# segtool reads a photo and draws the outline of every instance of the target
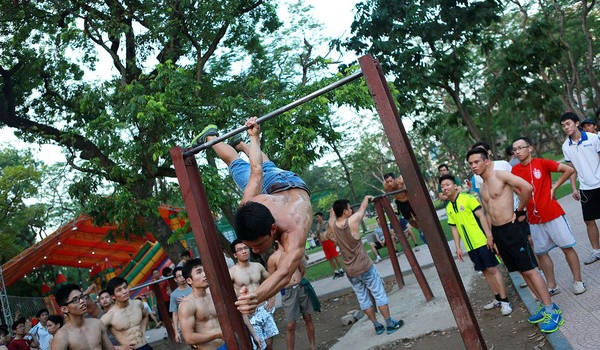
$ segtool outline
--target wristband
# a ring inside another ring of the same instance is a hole
[[[514,212],[517,218],[522,216],[526,216],[527,214],[526,210],[515,210]]]

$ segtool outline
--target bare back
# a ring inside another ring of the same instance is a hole
[[[81,327],[77,327],[68,322],[62,327],[58,331],[53,338],[51,345],[52,350],[61,350],[65,349],[74,350],[100,350],[113,349],[113,346],[108,338],[105,326],[100,320],[93,318],[84,318]]]
[[[248,262],[248,266],[243,266],[239,263],[231,267],[229,270],[232,280],[236,294],[239,295],[240,287],[246,286],[251,294],[253,292],[259,287],[261,281],[268,277],[268,273],[264,267],[261,264],[253,262]]]
[[[189,317],[193,317],[194,321],[193,330],[194,333],[207,334],[221,333],[221,329],[219,323],[215,307],[209,290],[207,289],[204,296],[198,296],[193,293],[183,298],[179,307],[179,316],[182,322],[186,322]],[[211,350],[216,349],[224,344],[224,339],[218,338],[200,344],[196,344],[196,349]]]
[[[141,322],[149,316],[144,314],[144,308],[142,302],[138,300],[130,300],[126,308],[122,308],[114,304],[110,309],[101,319],[102,321],[121,345],[129,345],[135,348],[138,348],[148,343],[145,337],[145,330],[146,322]]]

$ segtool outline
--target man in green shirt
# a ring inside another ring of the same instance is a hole
[[[475,197],[469,194],[460,192],[453,176],[446,173],[438,179],[441,188],[448,201],[446,208],[448,219],[456,247],[456,253],[459,261],[463,262],[463,251],[460,243],[462,239],[466,251],[473,263],[476,271],[482,271],[489,286],[495,296],[495,300],[484,306],[487,311],[500,306],[502,315],[509,315],[512,311],[511,305],[507,298],[506,290],[501,272],[497,269],[498,260],[494,253],[493,240],[489,225],[483,212],[481,205]]]

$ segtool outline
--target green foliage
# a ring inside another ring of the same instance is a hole
[[[38,193],[38,189],[42,183],[43,168],[39,163],[35,162],[29,152],[19,152],[13,149],[2,149],[0,153],[0,260],[3,263],[34,243],[38,232],[42,231],[46,226],[46,214],[47,206],[43,204],[28,204]]]

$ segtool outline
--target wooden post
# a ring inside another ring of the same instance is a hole
[[[216,227],[207,200],[194,154],[184,157],[182,147],[173,147],[170,151],[191,226],[193,231],[210,287],[210,292],[214,303],[224,339],[228,349],[251,350],[250,338],[243,321],[241,314],[234,305],[236,297],[230,275],[223,255],[223,251],[219,244]]]
[[[429,249],[463,340],[467,349],[487,349],[486,345],[476,319],[441,227],[417,163],[405,130],[402,124],[379,62],[369,55],[359,57],[359,63],[387,136],[398,166],[402,173],[408,189],[409,200],[428,242]]]

